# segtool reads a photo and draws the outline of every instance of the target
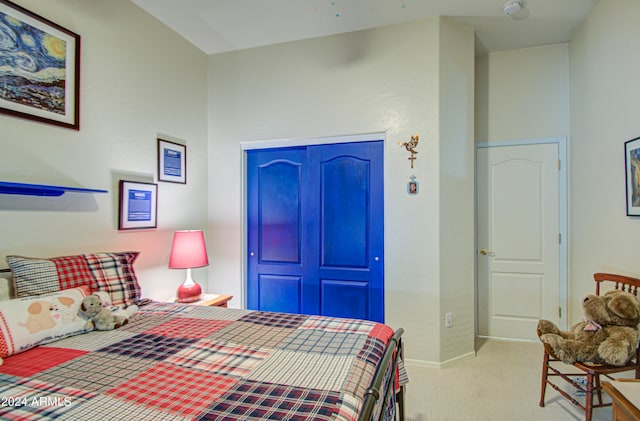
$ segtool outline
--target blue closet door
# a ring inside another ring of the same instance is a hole
[[[312,276],[317,277],[320,313],[324,315],[384,321],[383,218],[383,141],[323,146],[308,147],[308,164],[311,176],[316,181],[309,184],[314,190],[312,194],[315,218],[311,221],[310,241],[317,249],[316,259]]]
[[[367,319],[382,322],[384,317],[383,220],[383,141],[252,151],[248,152],[248,307],[252,309]]]
[[[247,180],[248,244],[248,308],[269,311],[277,311],[291,313],[301,313],[303,309],[303,281],[305,277],[303,271],[303,243],[305,236],[303,229],[303,196],[306,156],[306,148],[281,149],[249,151],[247,158],[248,175]]]

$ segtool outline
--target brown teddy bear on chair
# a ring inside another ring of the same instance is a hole
[[[538,336],[543,343],[547,352],[568,364],[576,362],[586,362],[619,366],[626,364],[634,357],[638,343],[638,325],[640,321],[640,302],[632,293],[616,290],[611,290],[601,296],[589,295],[583,301],[585,320],[573,325],[569,331],[562,331],[553,323],[547,320],[539,320],[537,330]]]

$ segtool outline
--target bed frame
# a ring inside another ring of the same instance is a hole
[[[382,405],[377,420],[381,421],[387,419],[387,408],[391,405],[395,406],[393,407],[394,420],[398,414],[397,420],[404,421],[404,384],[401,382],[399,388],[395,386],[398,379],[400,363],[404,360],[402,339],[400,339],[405,330],[401,328],[394,333],[376,370],[375,374],[369,387],[365,393],[364,401],[357,421],[370,421],[374,419],[374,410],[377,402],[381,399]],[[381,392],[384,392],[384,396],[381,396]]]

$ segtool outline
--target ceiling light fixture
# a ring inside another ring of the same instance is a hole
[[[503,6],[503,10],[506,15],[511,16],[517,13],[522,9],[522,5],[520,0],[515,0],[511,1],[507,1]]]

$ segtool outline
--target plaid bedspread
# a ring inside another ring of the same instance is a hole
[[[162,303],[153,303],[141,308],[128,324],[114,331],[97,331],[71,337],[9,357],[0,368],[0,418],[22,420],[62,419],[77,420],[241,420],[262,419],[285,420],[354,420],[387,342],[394,332],[388,326],[367,321]]]

